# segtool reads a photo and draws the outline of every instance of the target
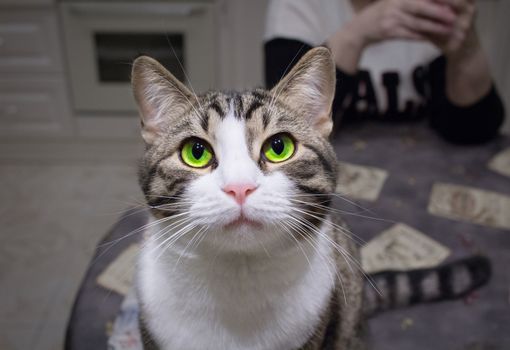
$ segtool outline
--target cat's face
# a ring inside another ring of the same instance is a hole
[[[335,156],[327,140],[331,127],[330,107],[334,91],[334,71],[329,52],[325,49],[316,49],[306,55],[280,84],[270,91],[258,90],[242,93],[211,92],[198,97],[193,94],[155,61],[145,57],[135,60],[133,72],[133,86],[142,117],[142,134],[148,146],[140,170],[141,185],[155,216],[166,221],[180,244],[195,246],[193,242],[218,249],[241,251],[267,250],[273,247],[294,245],[311,233],[325,213],[320,206],[328,202],[328,194],[334,190],[336,175]]]

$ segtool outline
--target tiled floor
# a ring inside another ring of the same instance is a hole
[[[136,166],[132,161],[121,164],[65,162],[58,163],[18,164],[0,164],[0,349],[5,350],[17,349],[50,350],[62,348],[65,327],[74,296],[97,243],[126,207],[135,205],[141,197],[136,180]]]

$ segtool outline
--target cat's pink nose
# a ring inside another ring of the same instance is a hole
[[[235,199],[237,203],[241,205],[245,202],[247,196],[254,192],[256,190],[257,186],[253,184],[227,184],[223,189],[223,190],[226,194],[231,196]]]

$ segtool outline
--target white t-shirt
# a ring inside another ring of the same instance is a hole
[[[299,40],[313,46],[317,46],[322,44],[348,21],[353,17],[354,13],[350,0],[270,0],[266,20],[265,42],[277,38],[283,38]],[[418,94],[413,81],[413,73],[417,67],[426,65],[442,53],[431,43],[400,40],[390,40],[371,45],[364,50],[359,65],[359,69],[369,72],[376,95],[378,111],[384,113],[387,109],[388,100],[387,91],[383,82],[384,73],[397,73],[399,82],[398,89],[398,111],[404,110],[408,101],[423,103],[424,98]]]

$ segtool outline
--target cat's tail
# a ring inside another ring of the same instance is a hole
[[[478,255],[433,268],[420,269],[405,271],[384,271],[369,275],[364,287],[364,314],[369,317],[386,310],[426,302],[433,302],[461,298],[487,283],[490,279],[491,273],[491,265],[488,258]],[[377,286],[376,290],[370,282]]]

